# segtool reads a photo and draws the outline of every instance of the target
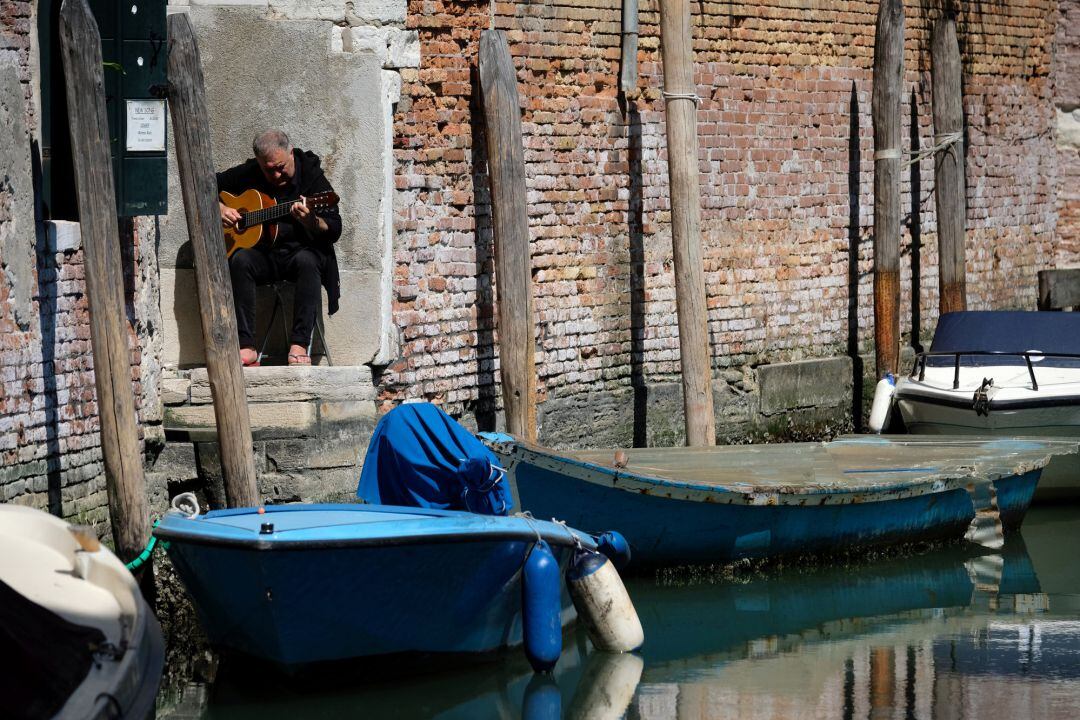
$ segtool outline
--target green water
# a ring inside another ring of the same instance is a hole
[[[1036,508],[1001,553],[979,556],[967,547],[952,546],[881,561],[746,574],[733,580],[702,573],[631,579],[626,583],[645,627],[646,645],[639,657],[595,654],[580,631],[570,634],[553,678],[533,677],[519,649],[477,665],[429,671],[402,681],[372,670],[358,676],[303,681],[250,677],[224,667],[201,713],[204,718],[490,718],[738,718],[750,720],[761,718],[1080,718],[1080,508]]]

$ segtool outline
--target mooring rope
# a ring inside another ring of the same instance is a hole
[[[701,104],[701,98],[695,92],[687,93],[676,93],[670,92],[666,91],[662,91],[662,95],[665,101],[676,99],[687,99],[693,101],[696,106]]]
[[[902,158],[906,153],[910,158],[901,164],[901,169],[906,169],[926,158],[948,148],[953,144],[962,141],[963,135],[961,131],[949,133],[935,135],[936,144],[924,149],[913,155],[903,152],[897,148],[888,148],[880,150],[874,152],[873,160],[898,159]]]
[[[902,169],[906,169],[925,158],[933,155],[940,151],[947,149],[951,145],[962,141],[963,133],[959,131],[955,132],[942,134],[935,136],[936,144],[931,147],[921,151],[912,156],[902,165]]]

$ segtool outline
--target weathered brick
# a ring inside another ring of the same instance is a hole
[[[791,0],[770,0],[732,15],[725,5],[705,4],[693,13],[703,234],[712,357],[727,366],[828,355],[848,342],[848,325],[855,322],[860,347],[872,344],[872,130],[869,113],[876,4],[868,2],[815,2],[813,14]],[[638,92],[621,106],[617,98],[619,2],[584,3],[496,3],[495,26],[505,30],[518,73],[533,261],[539,393],[574,394],[627,385],[633,372],[654,383],[676,379],[679,371],[674,295],[657,2],[641,3]],[[404,362],[392,364],[382,376],[384,400],[441,396],[459,409],[498,401],[496,334],[476,316],[494,319],[493,253],[483,128],[470,122],[481,113],[473,77],[447,78],[475,64],[479,32],[488,25],[488,5],[455,0],[411,1],[408,25],[421,25],[421,70],[406,82],[395,122],[396,226],[394,289]],[[1056,208],[1049,49],[1055,26],[1051,0],[1027,0],[1013,5],[962,9],[969,168],[968,270],[969,304],[975,308],[1035,305],[1035,271],[1054,262]],[[931,143],[928,41],[932,10],[907,9],[905,139],[914,116],[921,146]],[[927,333],[936,321],[936,247],[932,160],[918,166],[920,333]],[[912,263],[904,262],[903,331],[911,332]],[[467,254],[451,261],[427,250],[461,246]],[[912,184],[905,172],[902,202],[907,213],[913,204]],[[464,332],[464,341],[452,356],[437,349]],[[902,252],[912,258],[911,220],[905,225]],[[445,162],[452,149],[464,167],[448,172]],[[849,291],[856,292],[855,315],[849,316]],[[854,218],[848,212],[851,187],[856,194]],[[595,347],[604,347],[603,356],[583,357]],[[456,118],[441,121],[433,106]]]

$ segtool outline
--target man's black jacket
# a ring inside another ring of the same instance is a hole
[[[294,149],[295,173],[292,183],[285,188],[273,188],[266,180],[256,160],[252,158],[239,165],[217,174],[218,190],[238,194],[253,188],[269,195],[279,202],[298,199],[302,195],[306,197],[333,190],[321,167],[320,158],[312,152]],[[340,289],[339,271],[334,246],[342,231],[342,222],[337,206],[319,213],[328,226],[328,231],[314,238],[295,219],[290,216],[278,223],[279,232],[273,248],[267,248],[268,253],[290,255],[301,247],[307,247],[317,252],[322,259],[322,284],[328,295],[328,314],[333,314],[339,309]]]

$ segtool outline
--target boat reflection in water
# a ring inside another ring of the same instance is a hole
[[[953,547],[919,556],[854,568],[828,567],[742,583],[723,582],[679,587],[679,603],[664,602],[665,587],[632,586],[631,590],[650,641],[645,648],[646,669],[629,714],[641,718],[867,718],[871,717],[956,718],[1075,717],[1080,703],[1080,604],[1076,597],[1044,595],[1022,538],[1014,534],[1000,554],[972,556],[968,548]]]
[[[612,720],[626,716],[645,663],[637,654],[614,655],[593,651],[583,630],[579,626],[564,639],[565,647],[552,675],[534,674],[521,652],[504,652],[490,657],[491,663],[465,659],[462,668],[454,670],[441,663],[427,674],[404,676],[396,671],[382,672],[369,665],[365,672],[350,678],[280,678],[274,683],[260,682],[240,667],[226,668],[211,692],[210,707],[204,718],[237,720],[247,718],[262,720],[309,718],[383,718],[455,720],[476,720],[519,717],[525,720],[557,720],[566,717]]]

